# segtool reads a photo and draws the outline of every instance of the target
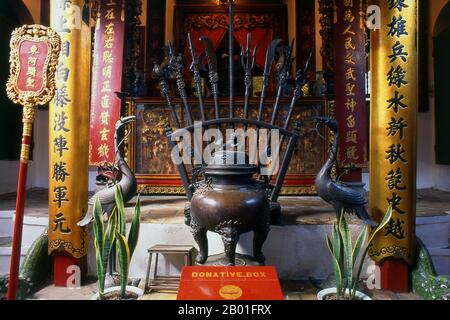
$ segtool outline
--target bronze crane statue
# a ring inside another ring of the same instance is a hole
[[[313,121],[326,125],[333,133],[334,137],[329,152],[329,158],[319,172],[315,180],[315,184],[318,195],[325,201],[334,207],[338,221],[339,221],[342,213],[354,214],[366,224],[372,226],[378,226],[375,222],[371,220],[365,206],[367,202],[363,194],[349,187],[344,183],[332,178],[331,173],[333,166],[336,162],[339,142],[338,123],[336,121],[326,117],[315,117]]]
[[[115,153],[117,161],[117,165],[119,172],[120,180],[115,179],[105,188],[99,191],[90,198],[88,202],[88,210],[85,217],[77,224],[80,226],[86,226],[93,220],[93,205],[98,197],[105,213],[109,213],[115,204],[115,196],[116,186],[120,186],[123,194],[124,203],[129,202],[135,195],[137,188],[136,178],[124,159],[124,158],[120,151],[120,146],[124,140],[119,141],[119,132],[122,127],[135,120],[135,116],[128,117],[124,117],[117,121],[115,128]]]

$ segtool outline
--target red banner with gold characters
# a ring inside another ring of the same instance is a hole
[[[268,266],[264,267],[202,267],[184,267],[182,272],[179,290],[177,300],[283,300],[284,298],[280,285],[276,269]]]
[[[335,110],[336,118],[339,124],[339,134],[340,138],[339,153],[339,162],[346,167],[352,166],[361,167],[365,165],[366,159],[366,103],[365,98],[366,56],[365,41],[366,37],[365,32],[365,0],[335,0],[334,38],[334,79],[336,96],[335,97]]]
[[[114,163],[114,144],[115,124],[120,117],[120,100],[114,92],[121,91],[122,85],[122,78],[124,51],[125,15],[125,8],[126,0],[100,0],[98,2],[95,32],[93,65],[92,76],[90,131],[90,138],[89,153],[90,165],[103,165],[105,162],[110,163]]]
[[[66,252],[76,259],[80,259],[87,254],[88,246],[88,228],[76,226],[78,222],[83,218],[87,211],[88,193],[88,169],[89,95],[90,78],[91,46],[90,15],[89,0],[51,0],[51,26],[60,36],[62,40],[61,51],[56,75],[56,94],[49,108],[49,247],[49,254]]]

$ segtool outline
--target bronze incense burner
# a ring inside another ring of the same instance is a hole
[[[234,159],[240,151],[228,151],[224,150],[214,154],[213,163],[206,166],[204,173],[205,179],[197,185],[191,201],[190,211],[192,232],[196,241],[199,245],[200,251],[197,262],[202,264],[206,262],[208,255],[207,231],[217,232],[223,239],[226,260],[229,265],[235,265],[235,250],[241,234],[254,230],[254,246],[253,251],[254,259],[260,263],[264,263],[265,258],[262,252],[262,247],[267,237],[269,230],[269,222],[270,206],[266,191],[262,183],[252,178],[258,169],[254,166],[247,163],[228,165],[227,157]]]

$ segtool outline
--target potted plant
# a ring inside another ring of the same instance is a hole
[[[99,291],[92,298],[92,300],[120,300],[118,299],[131,300],[140,299],[143,295],[143,291],[136,287],[127,285],[130,262],[138,241],[140,225],[140,198],[138,196],[128,237],[126,239],[126,226],[124,202],[122,192],[118,185],[115,192],[116,204],[109,218],[107,226],[105,231],[103,219],[103,212],[100,201],[97,197],[93,210],[94,222],[93,227],[94,231],[97,274]],[[120,286],[105,289],[105,281],[107,265],[113,244],[115,243],[117,250],[120,275]]]
[[[333,224],[332,231],[332,238],[330,239],[328,235],[326,237],[327,245],[332,258],[334,274],[336,283],[336,287],[322,290],[318,294],[318,300],[371,300],[369,296],[357,290],[357,286],[359,282],[363,264],[369,248],[376,234],[381,231],[392,218],[392,207],[389,207],[382,221],[374,231],[370,237],[364,249],[364,244],[370,229],[367,225],[360,233],[354,246],[353,247],[350,231],[343,212],[337,224]]]

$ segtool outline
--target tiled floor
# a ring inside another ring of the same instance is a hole
[[[94,280],[91,280],[90,282],[79,289],[56,288],[51,285],[48,286],[34,294],[30,299],[47,300],[89,300],[94,293],[96,292],[97,286]],[[285,296],[286,300],[308,300],[313,301],[317,300],[317,294],[319,290],[309,281],[281,281],[281,286]],[[420,298],[412,293],[404,294],[399,294],[391,292],[381,291],[373,291],[368,293],[373,300],[420,300]],[[176,294],[172,293],[156,292],[144,295],[143,300],[176,300]]]

